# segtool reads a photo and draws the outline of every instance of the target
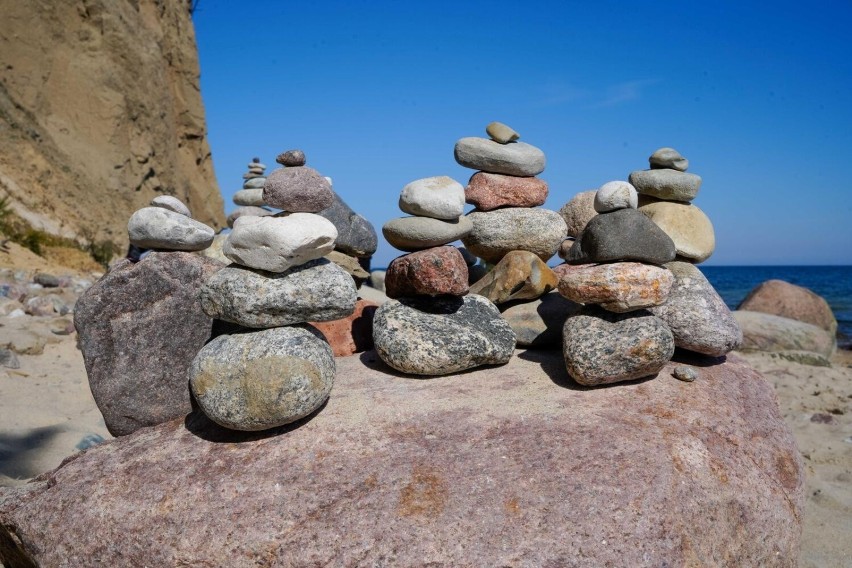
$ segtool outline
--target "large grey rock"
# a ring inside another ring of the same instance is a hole
[[[465,201],[465,189],[460,183],[447,176],[437,176],[415,180],[404,186],[400,194],[399,207],[402,211],[411,215],[422,216],[451,221],[459,218],[463,213]]]
[[[334,382],[335,362],[331,347],[318,331],[308,326],[301,325],[218,336],[205,346],[194,359],[189,371],[190,388],[201,409],[211,420],[227,428],[246,431],[264,430],[291,423],[312,413],[327,399]]]
[[[411,252],[444,245],[464,237],[469,234],[473,227],[471,220],[467,217],[460,217],[454,221],[448,221],[425,217],[401,217],[389,221],[382,226],[382,233],[389,244],[402,251]]]
[[[661,199],[674,201],[689,202],[696,198],[702,182],[701,177],[695,174],[678,171],[671,169],[636,170],[629,175],[629,181],[640,194],[647,195]]]
[[[365,218],[354,211],[342,200],[338,194],[334,192],[334,200],[330,206],[316,213],[332,222],[338,230],[338,235],[335,245],[336,250],[346,254],[358,257],[370,257],[376,252],[378,241],[377,234],[372,224]]]
[[[374,342],[377,353],[386,364],[404,373],[433,376],[450,374],[487,364],[504,364],[510,359],[516,342],[514,334],[493,303],[480,296],[470,295],[465,297],[405,298],[384,303],[376,312],[373,323]]]
[[[332,206],[334,199],[334,193],[328,180],[312,168],[304,166],[278,168],[267,177],[263,187],[263,201],[269,206],[289,212],[306,212],[315,213]]]
[[[596,190],[589,190],[577,194],[561,207],[558,212],[565,222],[567,227],[567,236],[577,238],[590,220],[598,214],[594,207],[594,202],[596,194]]]
[[[519,352],[507,365],[424,381],[401,378],[376,361],[373,354],[338,359],[334,390],[326,405],[308,420],[262,434],[225,431],[199,413],[76,453],[58,469],[18,488],[0,488],[0,555],[8,566],[543,566],[796,566],[799,551],[804,501],[804,468],[795,441],[779,412],[772,385],[737,356],[700,368],[701,378],[690,384],[669,377],[676,364],[666,365],[657,380],[622,384],[615,388],[578,388],[567,379],[559,352]]]
[[[472,224],[472,229],[468,235],[462,238],[462,242],[470,252],[492,264],[496,264],[509,252],[515,250],[525,250],[537,255],[545,262],[553,256],[566,236],[566,226],[561,216],[554,211],[542,208],[505,208],[486,212],[472,211],[465,216]]]
[[[109,431],[115,436],[129,434],[142,427],[155,425],[187,414],[190,410],[187,370],[192,360],[210,336],[213,320],[203,312],[197,294],[204,282],[223,266],[219,263],[199,255],[181,252],[163,253],[153,252],[137,263],[124,260],[86,291],[77,302],[74,319],[92,393]]]
[[[546,161],[544,153],[537,147],[521,142],[515,142],[508,144],[502,144],[493,140],[477,137],[467,137],[459,140],[456,144],[454,150],[455,159],[462,166],[487,172],[525,177],[538,175],[545,169]]]
[[[563,326],[567,318],[580,310],[583,306],[561,296],[557,291],[553,291],[536,300],[524,300],[507,303],[500,306],[502,316],[510,326],[515,334],[518,347],[541,348],[561,348]]]
[[[271,273],[233,265],[223,268],[206,282],[200,291],[199,297],[204,311],[212,317],[252,328],[267,328],[311,321],[327,321],[343,318],[351,314],[354,309],[357,293],[353,279],[345,270],[322,257],[280,273]]]
[[[140,209],[133,213],[128,223],[128,234],[131,243],[141,248],[182,251],[198,251],[208,247],[215,236],[215,231],[210,227],[183,214],[158,206],[153,206]]]
[[[635,209],[627,208],[599,215],[591,219],[566,255],[565,260],[571,264],[583,264],[619,261],[632,261],[661,264],[674,260],[676,252],[672,239],[644,215]]]
[[[675,279],[665,304],[651,308],[650,311],[665,322],[672,331],[676,347],[711,356],[721,356],[738,347],[743,339],[742,331],[727,306],[700,270],[691,263],[678,261],[669,263],[664,266],[671,271]]]
[[[743,310],[733,311],[733,316],[738,324],[742,331],[742,344],[738,347],[744,351],[763,351],[768,352],[791,351],[806,351],[816,353],[828,357],[832,354],[836,347],[835,338],[823,329],[815,325],[784,317],[761,312],[755,312]]]
[[[672,333],[662,321],[645,310],[616,314],[595,306],[588,306],[566,320],[563,330],[563,352],[568,373],[578,383],[589,386],[615,383],[654,375],[659,372],[672,357],[675,347]]]

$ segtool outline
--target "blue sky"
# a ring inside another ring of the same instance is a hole
[[[454,142],[464,136],[483,136],[486,123],[504,121],[546,153],[548,164],[541,176],[551,186],[546,208],[557,209],[577,193],[648,167],[647,158],[657,147],[673,146],[691,161],[689,170],[705,180],[695,202],[715,224],[717,249],[707,264],[852,264],[852,44],[849,40],[852,2],[773,3],[770,11],[763,2],[641,3],[615,2],[295,2],[201,0],[194,18],[202,72],[201,84],[216,174],[229,212],[247,162],[256,155],[272,169],[276,154],[291,147],[304,149],[310,166],[333,178],[335,191],[379,229],[386,220],[403,215],[396,206],[403,185],[421,177],[448,175],[465,185],[472,172],[453,161]],[[381,239],[373,266],[384,266],[399,253]]]

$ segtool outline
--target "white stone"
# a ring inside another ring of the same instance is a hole
[[[418,216],[422,216],[445,220],[456,220],[463,214],[465,199],[464,187],[458,182],[447,176],[437,176],[415,180],[408,184],[402,189],[399,200],[399,207],[403,212]]]
[[[262,188],[256,188],[244,189],[236,192],[233,197],[233,201],[236,205],[243,206],[257,206],[259,207],[265,205],[263,198],[263,189]]]
[[[156,196],[151,202],[150,205],[156,207],[160,207],[188,217],[192,218],[191,212],[185,204],[175,197],[167,195]]]
[[[128,233],[130,242],[138,247],[152,249],[165,250],[196,251],[206,249],[212,242],[216,232],[210,227],[179,213],[160,207],[145,207],[135,212],[131,217],[128,223]]]
[[[596,192],[594,200],[594,208],[596,212],[602,213],[629,208],[636,209],[638,206],[638,194],[634,186],[627,182],[623,181],[612,181],[604,184]]]

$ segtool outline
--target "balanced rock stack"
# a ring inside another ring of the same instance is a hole
[[[479,171],[472,176],[465,191],[465,200],[476,208],[466,216],[471,224],[471,231],[461,239],[468,250],[488,263],[496,264],[510,251],[522,250],[531,252],[544,261],[552,257],[563,240],[567,230],[564,221],[556,212],[538,207],[544,203],[548,194],[547,182],[535,177],[545,169],[545,155],[539,148],[519,141],[519,134],[502,123],[492,122],[485,129],[490,138],[470,137],[462,138],[455,144],[454,155],[459,164]]]
[[[190,370],[190,386],[200,407],[209,418],[225,427],[238,430],[263,430],[289,423],[309,415],[327,399],[333,384],[335,365],[332,350],[323,335],[305,322],[337,320],[351,315],[355,309],[356,293],[354,281],[342,268],[322,257],[333,249],[337,231],[333,224],[315,213],[329,206],[333,198],[329,182],[314,170],[302,165],[294,165],[274,171],[263,186],[263,202],[285,212],[266,217],[246,216],[237,218],[222,251],[234,263],[220,270],[204,284],[200,293],[201,306],[210,317],[236,324],[230,332],[214,338],[195,357]]]
[[[128,235],[131,244],[139,248],[163,251],[200,251],[210,246],[215,235],[213,228],[193,219],[187,206],[175,197],[165,195],[154,198],[149,206],[138,210],[133,213],[128,223]]]
[[[234,194],[233,201],[238,207],[235,211],[230,214],[227,219],[228,226],[232,228],[236,219],[242,216],[266,216],[274,213],[263,206],[267,205],[263,199],[263,187],[267,179],[264,174],[266,167],[256,156],[248,165],[248,172],[243,175],[244,182],[242,189]]]
[[[373,337],[377,353],[386,364],[402,372],[420,375],[441,375],[458,372],[485,364],[505,364],[510,358],[515,346],[515,336],[493,303],[480,296],[468,295],[468,265],[459,249],[447,245],[470,232],[470,221],[462,216],[464,204],[464,188],[446,175],[417,180],[403,187],[399,201],[400,210],[414,216],[394,219],[383,225],[383,233],[390,244],[401,250],[411,252],[393,260],[388,267],[385,277],[385,292],[392,300],[378,307],[373,324]]]

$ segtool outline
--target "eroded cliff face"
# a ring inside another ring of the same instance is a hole
[[[7,195],[12,209],[36,228],[82,241],[109,240],[123,246],[127,244],[126,223],[132,212],[160,194],[175,195],[189,206],[195,218],[218,229],[225,224],[223,202],[214,175],[199,84],[199,68],[194,31],[186,0],[0,0],[0,198]]]

